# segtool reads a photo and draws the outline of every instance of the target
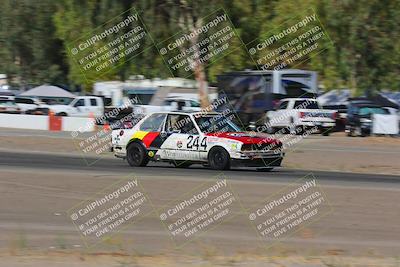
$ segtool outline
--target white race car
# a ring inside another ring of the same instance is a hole
[[[126,159],[131,166],[146,166],[149,161],[163,161],[172,163],[177,167],[187,167],[193,164],[198,163],[209,166],[213,169],[224,170],[228,169],[232,166],[238,166],[255,167],[266,170],[270,170],[281,165],[284,154],[282,150],[282,143],[278,140],[267,137],[257,136],[242,132],[238,126],[232,122],[231,118],[221,113],[185,112],[160,112],[149,114],[131,129],[120,129],[112,131],[112,145],[115,157]]]

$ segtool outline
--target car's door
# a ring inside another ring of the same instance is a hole
[[[73,103],[71,103],[74,108],[75,109],[71,109],[71,112],[69,112],[71,116],[84,117],[85,115],[84,111],[85,107],[85,99],[81,99],[83,98],[77,100]]]
[[[162,146],[161,145],[162,152],[161,154],[163,158],[176,160],[178,161],[195,160],[199,160],[199,150],[201,147],[201,142],[198,130],[196,128],[194,123],[189,115],[181,114],[168,114],[167,118],[165,123],[164,130],[161,134],[167,137],[166,138]]]
[[[92,116],[99,117],[103,115],[102,107],[102,103],[99,102],[102,101],[98,98],[90,98],[88,99],[89,103],[88,102],[89,106],[88,105],[89,116],[90,114],[90,113],[94,115]]]
[[[287,110],[289,102],[287,101],[282,101],[279,105],[277,109],[271,114],[273,114],[271,118],[271,126],[276,127],[286,127],[289,123],[288,108]]]

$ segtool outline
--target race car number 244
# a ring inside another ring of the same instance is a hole
[[[190,149],[194,148],[194,147],[198,150],[200,149],[198,148],[203,148],[205,151],[207,148],[207,137],[203,137],[199,145],[199,136],[195,136],[191,135],[189,136],[188,137],[187,148]]]

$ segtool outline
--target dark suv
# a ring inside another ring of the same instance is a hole
[[[371,134],[372,124],[372,114],[390,114],[387,110],[382,107],[371,102],[365,101],[353,101],[355,102],[350,102],[348,107],[347,114],[346,131],[348,136],[361,136],[363,137]]]

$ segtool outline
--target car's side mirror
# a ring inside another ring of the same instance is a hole
[[[163,138],[167,136],[167,132],[164,130],[163,129],[160,133],[160,136]]]
[[[132,129],[133,127],[133,123],[130,121],[127,121],[123,122],[123,128],[126,129]]]

